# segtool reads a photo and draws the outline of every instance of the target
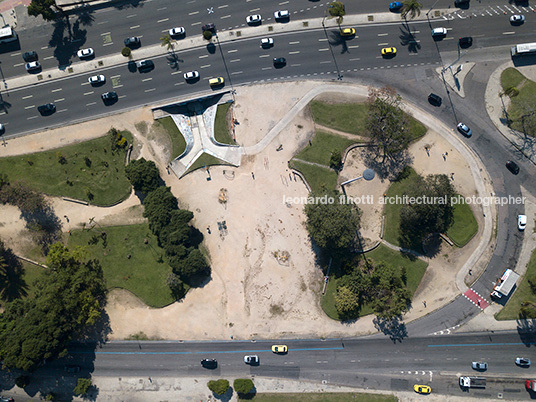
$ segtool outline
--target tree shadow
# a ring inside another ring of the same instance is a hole
[[[398,153],[384,156],[379,148],[374,146],[370,146],[368,147],[363,147],[361,153],[366,167],[375,171],[375,172],[381,180],[387,179],[392,180],[396,178],[405,167],[412,164],[413,158],[407,150],[404,150]]]
[[[536,345],[536,319],[517,319],[517,331],[519,335],[521,341],[525,346],[530,347]]]
[[[184,63],[184,60],[179,58],[177,54],[174,52],[170,52],[166,57],[167,62],[171,69],[176,71],[180,70],[180,63]]]
[[[390,338],[393,343],[400,342],[408,336],[407,330],[405,324],[401,321],[399,316],[392,319],[383,319],[376,317],[373,320],[375,328],[383,333]]]
[[[92,9],[85,9],[79,13],[78,18],[78,20],[82,26],[92,26],[95,19],[94,14],[94,10]]]
[[[224,394],[219,395],[214,393],[212,393],[212,396],[215,398],[213,399],[219,400],[223,402],[228,402],[232,399],[233,395],[234,392],[232,387],[230,385],[228,389]]]
[[[421,48],[420,44],[417,41],[409,25],[402,25],[401,29],[401,34],[399,35],[401,46],[407,46],[408,52],[413,53],[417,53]]]
[[[328,41],[331,46],[335,48],[340,46],[341,48],[341,54],[348,53],[349,53],[348,45],[347,41],[352,37],[348,38],[341,36],[339,31],[335,31],[331,30],[328,33]]]
[[[47,205],[35,211],[21,212],[21,217],[25,220],[27,228],[31,231],[35,241],[40,245],[45,255],[47,254],[49,247],[60,239],[62,225],[60,219],[56,216],[52,206]]]
[[[0,267],[0,297],[3,301],[8,302],[27,296],[28,286],[23,277],[24,273],[22,264],[10,248],[6,248],[2,242],[0,242],[0,257],[4,260],[5,266]]]
[[[239,398],[239,400],[251,400],[255,398],[257,394],[257,391],[255,387],[253,387],[253,389],[248,393],[247,394],[237,393]]]
[[[49,42],[49,46],[54,48],[54,57],[58,60],[59,68],[61,69],[65,69],[72,63],[71,58],[76,55],[76,52],[81,49],[86,42],[87,31],[80,28],[80,22],[77,20],[72,26],[72,32],[70,25],[68,25],[64,19],[53,21],[54,30],[51,38]],[[68,36],[66,38],[64,35],[66,28],[68,32]]]
[[[206,46],[207,50],[210,54],[214,54],[216,51],[216,47],[214,43],[213,42],[209,42]]]

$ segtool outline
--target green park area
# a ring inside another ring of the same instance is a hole
[[[217,106],[217,112],[215,118],[214,136],[216,141],[223,144],[235,145],[236,143],[230,131],[228,122],[231,117],[230,114],[231,103],[225,103]]]
[[[158,246],[157,238],[153,235],[147,223],[136,225],[115,226],[105,227],[97,226],[89,230],[84,229],[71,231],[68,240],[68,246],[71,250],[76,246],[82,246],[87,251],[89,259],[98,259],[101,263],[107,288],[123,288],[131,292],[142,300],[147,305],[153,307],[163,307],[175,301],[171,294],[169,287],[166,283],[166,278],[172,269],[163,260],[164,250]]]
[[[200,155],[188,169],[186,173],[189,173],[201,168],[219,165],[230,165],[230,164],[210,154],[204,152]]]
[[[0,298],[0,307],[5,307],[5,300],[11,297],[15,299],[20,298],[31,298],[34,296],[37,282],[43,273],[45,268],[40,267],[33,264],[21,261],[20,272],[19,270],[14,273],[10,272],[7,276],[9,282],[9,286],[2,285],[2,298]]]
[[[91,202],[93,205],[106,206],[117,203],[127,198],[131,191],[131,186],[125,175],[125,165],[126,147],[133,142],[131,133],[127,131],[121,131],[117,140],[112,141],[110,133],[96,139],[52,150],[30,154],[0,158],[0,171],[5,172],[11,182],[21,181],[36,190],[52,196],[63,196]],[[116,143],[113,151],[112,142]]]
[[[531,282],[536,285],[536,250],[533,250],[526,272],[522,279],[518,287],[508,301],[506,305],[502,308],[500,312],[496,314],[496,319],[501,320],[516,320],[522,318],[536,318],[536,286],[531,286]],[[526,316],[522,311],[523,303],[527,304],[526,309],[530,316]]]
[[[171,160],[173,160],[181,155],[186,149],[186,142],[184,137],[171,117],[167,116],[159,119],[155,121],[154,126],[163,128],[169,137],[171,141],[172,147]]]
[[[393,250],[381,244],[373,251],[366,253],[365,257],[374,265],[380,263],[397,268],[401,277],[405,270],[406,280],[405,285],[411,296],[414,294],[426,270],[428,264],[422,260],[408,256],[398,251]],[[340,277],[332,275],[329,280],[326,292],[321,301],[321,305],[325,313],[331,318],[337,320],[341,320],[338,312],[336,308],[335,298]],[[359,317],[374,313],[370,305],[364,304],[359,311]],[[358,258],[362,259],[363,255]]]
[[[536,136],[536,118],[533,112],[536,105],[536,83],[527,78],[515,68],[507,68],[501,75],[501,85],[504,93],[510,97],[511,103],[507,110],[509,122],[509,126],[513,129],[534,137]]]
[[[325,392],[321,393],[260,393],[255,395],[251,400],[259,402],[395,402],[399,400],[393,395],[374,394],[353,392],[349,393],[343,392],[336,392],[334,393]]]

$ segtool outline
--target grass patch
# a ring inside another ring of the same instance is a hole
[[[478,224],[470,207],[468,204],[463,203],[454,205],[453,212],[453,223],[446,233],[449,238],[459,247],[463,247],[471,240],[478,230]]]
[[[338,312],[335,306],[335,297],[338,284],[339,278],[334,276],[330,276],[329,280],[327,285],[325,294],[321,297],[321,307],[326,315],[332,319],[340,321],[341,320],[339,316]]]
[[[329,167],[331,154],[332,151],[338,151],[342,153],[345,149],[351,145],[356,143],[357,141],[338,135],[327,133],[323,131],[317,131],[311,141],[312,145],[308,145],[299,152],[294,158],[321,164]]]
[[[510,298],[507,303],[495,317],[498,320],[513,320],[521,318],[520,314],[521,304],[524,301],[528,301],[536,303],[536,294],[533,294],[527,279],[536,277],[536,248],[532,253],[530,260],[527,266],[527,270],[514,294]]]
[[[131,191],[131,186],[125,175],[125,151],[111,153],[111,142],[108,134],[100,138],[48,151],[18,156],[0,158],[0,171],[8,173],[10,181],[23,181],[33,188],[46,194],[54,196],[64,196],[89,201],[95,205],[105,206],[119,202],[127,198]],[[132,144],[132,135],[127,131],[120,132],[127,139],[128,143]],[[93,199],[89,199],[88,192],[93,195]]]
[[[338,392],[334,393],[257,393],[252,400],[260,402],[357,402],[395,402],[399,400],[393,395],[374,394],[366,393],[357,393],[351,392],[349,393]]]
[[[414,141],[420,138],[426,134],[427,130],[427,128],[420,122],[411,116],[407,115],[409,120],[409,131],[411,135],[412,139],[412,141]]]
[[[44,273],[45,269],[26,262],[21,260],[22,266],[22,291],[27,293],[20,298],[23,299],[30,298],[34,297],[36,288],[36,284],[40,277]],[[0,307],[5,307],[6,302],[0,299]]]
[[[174,301],[169,288],[166,284],[167,275],[171,272],[171,268],[165,263],[159,263],[160,259],[164,254],[164,250],[158,246],[156,237],[152,234],[147,224],[102,227],[88,231],[84,230],[72,230],[68,243],[69,247],[82,246],[87,250],[88,257],[98,259],[102,266],[107,288],[111,289],[116,287],[127,289],[144,301],[148,305],[154,307],[163,307]],[[102,231],[106,233],[105,243],[101,235]]]
[[[203,153],[203,154],[199,156],[196,160],[188,169],[186,173],[189,173],[194,171],[200,168],[212,166],[217,165],[230,165],[230,164],[215,157],[207,153]]]
[[[536,83],[533,81],[527,80],[525,84],[519,90],[519,94],[511,99],[511,103],[508,111],[508,115],[511,120],[510,127],[518,131],[523,132],[529,130],[525,133],[532,136],[536,136],[536,131],[530,123],[524,127],[522,117],[529,112],[526,105],[533,105],[536,101]]]
[[[310,165],[299,161],[291,160],[289,166],[301,172],[304,176],[311,188],[313,192],[321,192],[323,189],[332,190],[336,189],[338,175],[334,170],[327,167],[325,168],[313,165]]]
[[[516,69],[511,67],[504,70],[501,75],[501,85],[503,90],[513,87],[517,87],[527,78]]]
[[[186,146],[186,142],[184,137],[171,117],[168,116],[157,120],[154,124],[159,125],[164,129],[170,138],[172,144],[172,148],[171,161],[184,153]]]
[[[315,123],[334,129],[342,131],[347,133],[364,136],[368,135],[366,131],[366,119],[368,111],[368,106],[364,103],[341,103],[335,104],[316,101],[312,101],[309,105]]]
[[[229,129],[227,121],[227,117],[232,103],[225,103],[217,106],[217,110],[215,120],[214,132],[214,136],[217,142],[224,144],[235,145],[236,143],[233,138],[232,134]]]

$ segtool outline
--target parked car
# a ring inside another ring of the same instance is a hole
[[[288,10],[280,10],[275,12],[274,13],[274,18],[277,20],[284,19],[288,19],[290,18],[290,14]]]
[[[25,64],[25,68],[28,72],[35,71],[41,69],[41,66],[39,62],[38,61],[34,61]]]
[[[191,72],[187,72],[184,74],[184,78],[187,82],[188,81],[194,80],[199,78],[200,76],[198,71],[189,71]]]
[[[273,59],[274,66],[278,66],[281,67],[285,65],[286,65],[286,59],[283,57],[278,57]]]
[[[483,371],[487,370],[488,368],[488,364],[485,362],[472,362],[472,368],[476,370]]]
[[[288,349],[286,345],[273,345],[272,348],[271,347],[273,353],[279,354],[283,354],[288,352]]]
[[[14,398],[10,397],[0,396],[0,402],[14,402]]]
[[[470,1],[471,0],[455,0],[455,2],[454,2],[456,7],[466,6],[469,5]]]
[[[259,357],[256,355],[246,355],[248,356],[244,356],[244,361],[246,364],[255,365],[259,363]]]
[[[272,47],[274,43],[274,42],[273,38],[262,38],[261,41],[261,47],[265,48]]]
[[[137,67],[139,72],[145,72],[154,69],[154,63],[150,60],[141,60],[135,63]]]
[[[428,96],[428,99],[429,103],[437,107],[441,106],[442,102],[442,98],[438,95],[434,93],[430,93]]]
[[[84,58],[88,58],[94,56],[94,50],[91,48],[85,48],[87,49],[82,49],[77,52],[78,57],[82,59]]]
[[[55,104],[53,103],[46,103],[48,104],[44,104],[37,107],[38,111],[43,115],[48,115],[54,113],[56,110]]]
[[[209,85],[214,87],[221,86],[224,84],[224,78],[222,77],[217,77],[209,80]]]
[[[527,222],[527,216],[525,215],[518,215],[518,229],[521,231],[525,230],[525,229]]]
[[[523,367],[530,367],[531,363],[530,359],[529,358],[517,357],[515,361],[516,365]]]
[[[210,31],[214,32],[216,28],[214,23],[208,23],[202,26],[202,31]]]
[[[139,37],[129,37],[124,40],[124,45],[127,47],[138,47],[141,45],[141,41]]]
[[[520,169],[518,165],[513,161],[510,160],[506,162],[506,166],[508,170],[510,170],[513,174],[517,175],[518,174]]]
[[[80,366],[74,365],[68,365],[64,366],[64,371],[68,373],[76,373],[80,372]]]
[[[462,37],[460,38],[459,39],[459,46],[463,48],[466,48],[471,46],[473,42],[473,38],[471,37]]]
[[[458,131],[467,137],[471,137],[472,136],[472,132],[470,128],[466,125],[465,124],[460,122],[457,126]]]
[[[185,34],[185,30],[184,27],[176,27],[169,30],[169,35],[172,37],[180,36]]]
[[[246,22],[249,24],[257,24],[261,22],[262,20],[262,19],[261,15],[257,14],[253,14],[255,15],[250,15],[247,17],[246,18]]]
[[[393,12],[399,11],[402,8],[403,4],[402,2],[393,2],[389,4],[389,10]]]
[[[217,360],[215,359],[203,359],[202,361],[201,359],[201,364],[204,368],[215,369],[217,366]]]
[[[5,133],[5,127],[1,122],[0,125],[0,135]]]
[[[22,56],[24,61],[28,62],[37,61],[38,59],[38,54],[34,51],[30,51],[23,53],[23,55]]]
[[[414,391],[420,394],[430,394],[431,392],[431,387],[430,387],[426,385],[421,385],[415,384],[414,387]]]
[[[114,103],[118,100],[118,96],[116,92],[114,91],[108,91],[110,92],[106,92],[101,95],[101,98],[105,104],[110,104]]]
[[[396,55],[397,51],[398,50],[394,47],[390,47],[388,48],[382,48],[381,51],[382,56],[392,56]]]
[[[340,35],[343,36],[351,36],[355,35],[356,31],[354,28],[344,28],[340,30]]]
[[[104,83],[106,80],[105,76],[103,75],[96,75],[88,78],[88,82],[92,85],[95,85]]]
[[[513,24],[517,24],[519,25],[524,23],[525,21],[525,16],[523,15],[512,15],[510,18],[510,23]]]
[[[446,36],[447,32],[447,29],[442,27],[437,27],[439,28],[434,28],[432,31],[432,37],[437,38]]]

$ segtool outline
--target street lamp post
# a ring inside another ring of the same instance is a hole
[[[331,43],[329,39],[325,25],[325,20],[327,15],[328,9],[326,9],[324,13],[324,16],[322,20],[322,25],[328,44],[331,53],[337,72],[338,75],[337,79],[341,81],[343,77],[340,71],[334,54]]]

